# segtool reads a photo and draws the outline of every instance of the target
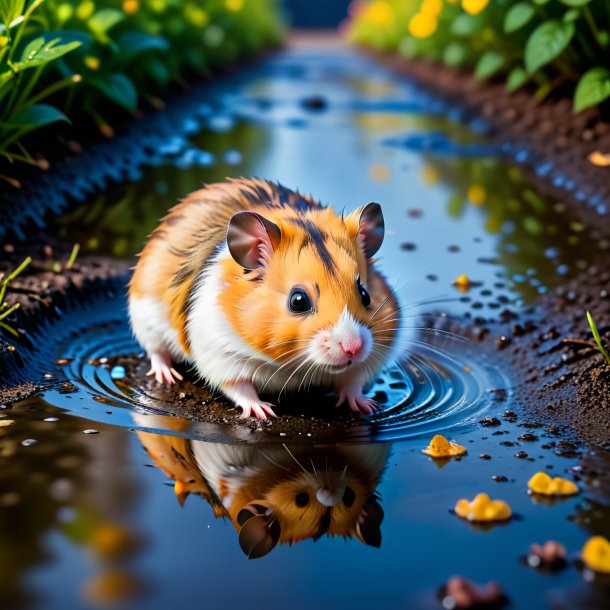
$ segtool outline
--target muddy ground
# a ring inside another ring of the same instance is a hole
[[[610,333],[609,269],[606,252],[600,250],[597,260],[567,284],[541,298],[539,306],[525,317],[506,310],[500,323],[479,319],[464,319],[455,330],[483,344],[492,345],[508,360],[515,373],[514,404],[525,420],[564,428],[591,445],[607,445],[610,441],[610,369],[593,344],[585,313],[588,308],[597,322],[603,338],[608,340]],[[437,94],[462,106],[475,116],[483,116],[489,122],[491,139],[530,151],[530,174],[537,187],[562,201],[576,218],[595,224],[601,239],[610,234],[610,222],[603,212],[603,206],[610,206],[610,168],[597,167],[589,161],[590,153],[597,150],[610,151],[610,123],[593,110],[574,117],[568,100],[551,100],[538,105],[526,91],[508,96],[502,85],[477,82],[468,75],[422,62],[377,55],[376,59],[393,68],[405,73]],[[18,302],[22,305],[7,321],[21,333],[18,339],[5,333],[0,336],[0,386],[11,386],[0,389],[0,404],[13,402],[38,391],[32,383],[14,385],[12,371],[27,366],[27,353],[37,349],[30,339],[43,318],[55,315],[55,308],[67,298],[84,298],[114,278],[127,277],[127,264],[115,260],[91,257],[79,258],[71,269],[65,268],[72,245],[59,242],[41,232],[33,235],[25,242],[0,244],[0,272],[10,271],[30,254],[35,262],[11,284],[7,297],[9,305]],[[206,391],[190,384],[186,402],[213,399]],[[542,176],[536,168],[553,161],[553,170]],[[235,412],[228,417],[236,427],[242,425]],[[220,418],[219,403],[212,402],[211,412]]]

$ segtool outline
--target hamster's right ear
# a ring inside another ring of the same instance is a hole
[[[381,526],[384,516],[384,512],[379,503],[377,495],[373,494],[365,503],[360,513],[356,527],[357,536],[364,544],[378,548],[381,546]]]
[[[243,267],[251,270],[266,266],[272,253],[279,245],[281,238],[281,232],[277,225],[257,213],[249,211],[243,211],[234,214],[229,223],[227,234],[227,245],[232,258]]]

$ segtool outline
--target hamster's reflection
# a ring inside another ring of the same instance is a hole
[[[229,517],[239,534],[239,544],[249,559],[265,556],[279,543],[293,543],[309,538],[316,540],[324,535],[356,538],[365,544],[379,547],[381,543],[381,525],[384,515],[376,489],[388,458],[390,449],[388,444],[361,444],[316,446],[300,445],[230,445],[138,431],[138,437],[158,468],[175,481],[175,492],[180,504],[184,503],[189,494],[199,495],[209,502],[216,517]]]

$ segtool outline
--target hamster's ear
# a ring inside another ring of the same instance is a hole
[[[381,206],[377,203],[372,202],[367,204],[354,213],[359,215],[359,220],[358,239],[363,246],[364,252],[367,258],[371,258],[380,248],[384,238],[385,226]]]
[[[279,522],[274,514],[266,515],[254,515],[252,512],[248,518],[243,508],[238,517],[238,521],[242,521],[245,518],[239,533],[239,543],[242,550],[249,560],[263,557],[273,550],[279,541],[281,530]]]
[[[366,502],[361,510],[356,527],[357,536],[361,541],[367,545],[379,548],[381,545],[381,526],[384,516],[384,512],[375,495],[372,495]]]
[[[234,260],[243,267],[250,270],[266,266],[272,253],[279,245],[281,238],[280,228],[272,222],[257,213],[248,211],[243,211],[234,214],[229,223],[227,234],[227,242],[230,253]]]

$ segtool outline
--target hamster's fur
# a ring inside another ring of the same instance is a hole
[[[195,192],[171,209],[151,235],[140,256],[129,287],[129,310],[133,332],[152,360],[150,373],[160,382],[174,383],[180,376],[173,367],[173,362],[187,362],[214,390],[219,390],[243,410],[243,418],[252,415],[262,419],[274,414],[271,404],[260,399],[259,392],[277,400],[282,393],[314,386],[336,390],[339,405],[345,401],[354,412],[367,415],[377,407],[361,391],[391,356],[399,322],[399,309],[393,292],[371,261],[383,241],[384,223],[380,206],[372,202],[344,216],[280,185],[257,179],[239,179],[209,185]]]

